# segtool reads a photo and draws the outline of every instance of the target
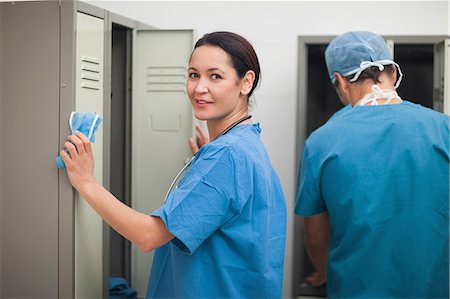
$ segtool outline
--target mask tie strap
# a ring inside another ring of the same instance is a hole
[[[384,69],[384,65],[380,63],[372,62],[368,61],[364,61],[362,62],[361,62],[359,70],[357,71],[353,77],[353,78],[350,79],[349,82],[355,82],[359,77],[362,72],[368,68],[372,66],[377,66],[380,71],[383,71]]]
[[[72,123],[73,118],[75,113],[76,112],[72,111],[69,117],[69,124],[72,134],[74,134]]]
[[[95,126],[99,118],[99,115],[97,114],[95,114],[94,120],[93,120],[87,137],[90,141],[93,135]]]
[[[386,104],[390,103],[393,99],[397,98],[402,99],[398,96],[397,92],[390,90],[386,90],[381,89],[378,85],[374,84],[372,86],[372,92],[368,93],[360,100],[354,105],[357,106],[362,106],[367,105],[369,104],[373,106],[375,105],[379,105],[378,100],[383,98],[387,100],[383,103]]]

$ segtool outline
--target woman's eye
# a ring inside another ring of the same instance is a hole
[[[213,80],[216,80],[221,78],[221,76],[217,74],[212,74],[211,77]]]
[[[189,73],[188,76],[190,78],[197,78],[198,76],[198,74],[196,73]]]

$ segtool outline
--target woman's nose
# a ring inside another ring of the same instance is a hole
[[[207,81],[204,79],[200,78],[197,82],[195,89],[195,92],[199,93],[203,93],[208,92],[208,88]]]

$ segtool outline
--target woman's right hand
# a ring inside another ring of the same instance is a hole
[[[60,154],[65,163],[69,179],[73,187],[79,191],[88,186],[96,182],[94,172],[94,159],[90,140],[81,132],[76,132],[76,135],[69,135],[68,138],[64,145],[68,151],[69,155],[65,150],[61,150]]]
[[[196,125],[196,140],[193,139],[195,138],[189,138],[189,143],[191,150],[194,156],[197,153],[201,146],[210,142],[210,139],[208,134],[198,125]]]

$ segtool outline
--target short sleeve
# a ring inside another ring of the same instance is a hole
[[[232,216],[229,208],[230,204],[230,196],[227,191],[234,188],[234,169],[233,164],[229,157],[227,149],[217,153],[196,159],[180,182],[179,187],[171,192],[165,204],[151,214],[159,217],[165,223],[166,227],[176,238],[171,242],[184,253],[191,254],[210,236],[228,220]]]
[[[302,156],[298,181],[298,188],[295,209],[295,214],[302,216],[311,216],[326,211],[326,206],[321,194],[320,185],[320,178],[319,161],[314,161],[310,154],[308,145],[306,142]]]

